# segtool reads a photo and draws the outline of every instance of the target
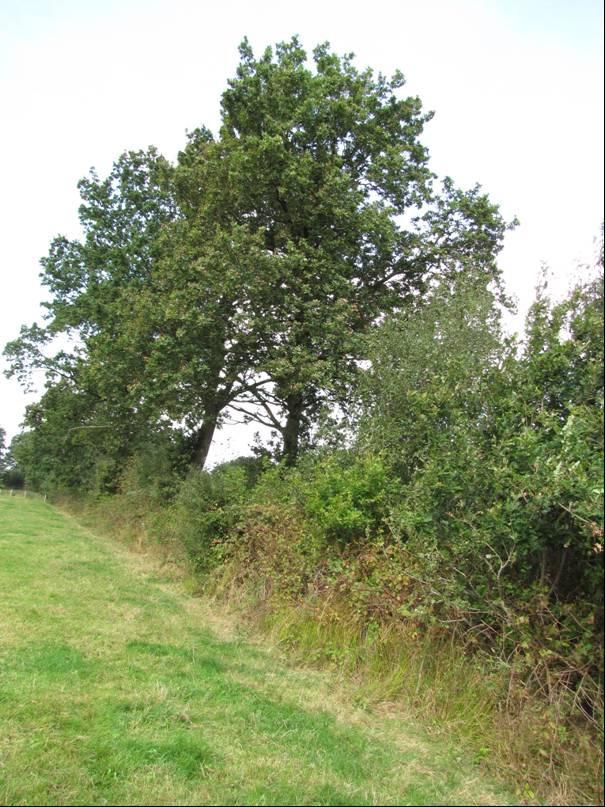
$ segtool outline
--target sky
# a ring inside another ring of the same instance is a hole
[[[432,170],[467,188],[479,182],[508,219],[519,218],[519,226],[507,235],[500,262],[508,291],[517,297],[521,313],[528,308],[542,263],[550,265],[555,293],[563,293],[580,264],[592,262],[603,216],[603,16],[601,0],[375,0],[363,3],[352,0],[306,0],[305,4],[254,0],[222,0],[221,4],[187,0],[0,0],[0,154],[2,160],[0,194],[0,347],[18,335],[20,326],[40,319],[44,292],[39,281],[39,262],[54,235],[79,236],[77,182],[93,165],[103,175],[122,151],[154,145],[171,160],[185,143],[185,131],[202,124],[217,132],[221,95],[238,62],[237,44],[247,35],[255,51],[298,34],[307,50],[327,40],[338,53],[355,52],[357,65],[390,74],[399,68],[407,78],[406,92],[421,97],[425,109],[436,111],[422,138],[430,153]],[[18,431],[26,405],[38,395],[25,396],[16,382],[0,377],[0,425],[10,437]],[[243,436],[233,429],[218,439],[214,459],[241,452]]]

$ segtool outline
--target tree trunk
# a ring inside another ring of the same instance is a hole
[[[204,468],[217,424],[217,420],[216,416],[209,416],[204,421],[200,429],[197,434],[193,451],[193,462],[200,472]]]
[[[289,467],[295,465],[298,457],[300,436],[302,421],[302,417],[303,403],[301,394],[300,395],[290,396],[286,399],[287,407],[287,418],[285,426],[283,430],[283,456],[285,463]]]

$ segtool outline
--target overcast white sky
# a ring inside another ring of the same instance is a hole
[[[508,237],[501,261],[508,288],[527,306],[542,261],[549,263],[562,289],[578,261],[591,261],[603,214],[603,16],[601,0],[348,0],[308,0],[304,3],[182,0],[0,0],[0,85],[2,184],[0,188],[0,348],[40,315],[39,262],[54,234],[78,235],[76,182],[93,165],[105,173],[123,150],[155,145],[170,159],[184,143],[184,131],[203,123],[217,131],[220,95],[237,66],[237,45],[246,34],[256,51],[298,32],[307,50],[327,39],[337,52],[356,52],[358,65],[390,73],[399,67],[407,78],[407,89],[437,113],[424,134],[433,170],[467,187],[479,181],[508,218],[516,215],[522,224]],[[16,384],[0,377],[0,425],[11,435],[17,432],[27,400]],[[240,438],[225,436],[223,451],[236,450]]]

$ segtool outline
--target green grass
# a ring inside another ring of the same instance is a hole
[[[157,563],[130,553],[108,539],[95,536],[40,500],[0,496],[0,803],[13,805],[110,804],[311,804],[315,805],[374,804],[484,804],[508,802],[505,796],[455,746],[427,737],[420,726],[396,713],[356,709],[329,673],[289,666],[276,650],[243,641],[221,617],[207,612],[203,603],[189,596]]]

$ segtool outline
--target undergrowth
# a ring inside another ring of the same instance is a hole
[[[165,562],[177,562],[192,593],[207,597],[245,623],[249,630],[285,647],[296,662],[328,668],[351,683],[357,705],[404,711],[417,717],[434,733],[446,735],[471,751],[480,762],[513,788],[520,803],[602,804],[602,694],[590,690],[588,680],[581,696],[555,675],[545,683],[544,669],[528,675],[525,658],[504,658],[477,648],[461,630],[413,618],[397,597],[410,581],[401,571],[401,557],[382,539],[364,547],[362,551],[332,547],[328,553],[317,537],[312,541],[296,507],[268,503],[240,504],[239,516],[226,541],[209,542],[214,561],[201,567],[177,534],[183,523],[183,501],[160,507],[141,490],[99,500],[63,498],[61,504],[89,524],[118,536],[132,547],[157,552]],[[382,564],[382,589],[370,580],[369,572]],[[194,507],[189,494],[187,507]]]

